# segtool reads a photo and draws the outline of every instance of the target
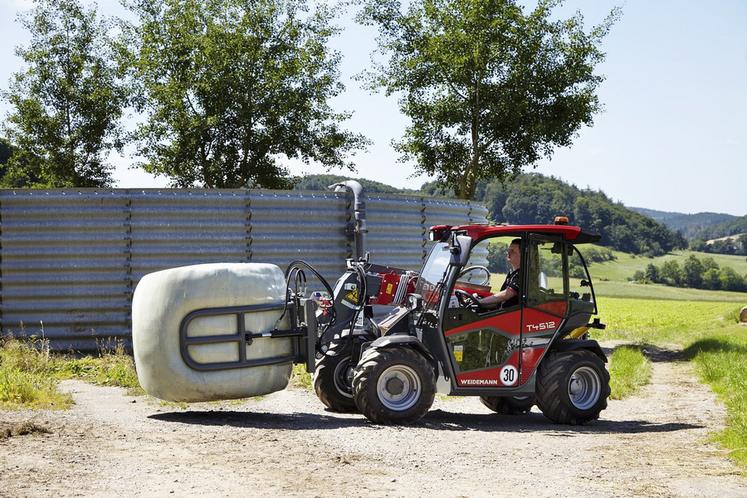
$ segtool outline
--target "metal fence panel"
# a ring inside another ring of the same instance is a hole
[[[294,259],[306,260],[333,283],[345,269],[345,259],[352,256],[352,195],[348,193],[259,190],[151,189],[57,189],[53,190],[0,190],[0,331],[20,336],[38,335],[50,339],[54,349],[95,350],[103,342],[130,338],[132,292],[140,278],[147,273],[177,266],[210,262],[234,262],[247,261],[275,263],[284,269]],[[485,221],[487,209],[473,203],[421,197],[373,194],[367,198],[367,248],[374,263],[418,270],[427,252],[427,227],[436,224],[460,224]]]
[[[92,338],[104,336],[123,337],[128,335],[130,304],[126,258],[127,246],[125,225],[127,216],[127,195],[125,191],[99,190],[77,191],[73,190],[3,191],[0,198],[1,218],[1,237],[2,329],[19,336],[43,336],[52,340],[57,347],[66,348],[80,337],[89,343]]]
[[[315,267],[332,285],[345,269],[345,259],[351,256],[351,246],[345,234],[346,225],[350,220],[350,200],[343,194],[328,192],[253,190],[251,194],[251,261],[274,263],[284,269],[294,260],[303,260]]]

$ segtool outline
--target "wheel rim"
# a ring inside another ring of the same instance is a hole
[[[587,410],[593,407],[599,399],[601,392],[601,381],[596,371],[589,367],[584,366],[579,368],[571,375],[568,386],[568,392],[570,400],[574,407],[580,410]]]
[[[347,357],[338,362],[333,373],[333,379],[335,388],[341,395],[352,399],[352,387],[353,367],[350,361],[350,357]]]
[[[419,398],[421,391],[421,385],[420,378],[412,368],[404,365],[396,365],[388,368],[382,373],[377,382],[377,394],[380,401],[386,408],[396,411],[404,411],[410,408],[416,404]]]

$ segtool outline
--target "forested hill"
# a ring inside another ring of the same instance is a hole
[[[507,222],[512,224],[551,223],[555,216],[564,215],[570,217],[570,222],[602,236],[600,243],[622,251],[636,254],[661,255],[675,248],[683,248],[688,245],[683,237],[655,220],[627,208],[620,203],[614,202],[602,192],[580,189],[555,178],[533,173],[520,175],[503,186],[499,180],[478,183],[475,199],[482,202],[488,207],[490,219],[496,222]],[[425,183],[420,191],[404,190],[368,180],[357,179],[370,192],[455,196],[453,190],[440,188],[434,183]],[[321,190],[345,177],[335,175],[312,175],[296,179],[296,189]]]
[[[737,219],[737,217],[729,214],[721,213],[704,212],[692,214],[660,211],[645,208],[631,207],[629,209],[650,217],[662,223],[672,230],[680,231],[684,235],[686,239],[691,240],[697,238],[716,238],[714,237],[703,237],[704,233],[714,231],[719,234],[717,237],[729,235],[733,235],[733,233],[728,233],[728,223]]]

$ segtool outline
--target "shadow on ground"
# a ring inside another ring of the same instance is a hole
[[[519,416],[505,416],[493,414],[478,414],[456,413],[439,410],[431,410],[423,419],[409,426],[415,429],[457,431],[502,432],[535,432],[552,433],[549,435],[571,437],[575,435],[588,433],[611,434],[656,433],[702,428],[700,425],[679,423],[653,423],[639,420],[623,421],[598,420],[583,426],[569,426],[554,424],[537,412]],[[278,414],[231,411],[188,411],[161,413],[150,415],[150,419],[166,422],[210,426],[228,426],[242,428],[248,428],[294,430],[318,430],[354,427],[383,428],[384,426],[372,424],[360,415],[349,415],[305,413]]]

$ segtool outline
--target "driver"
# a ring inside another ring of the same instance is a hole
[[[501,287],[500,292],[481,299],[475,295],[476,300],[480,307],[484,308],[488,308],[500,306],[504,309],[519,304],[520,280],[521,248],[521,238],[516,238],[510,243],[507,254],[507,259],[512,268],[508,273],[504,282]]]

